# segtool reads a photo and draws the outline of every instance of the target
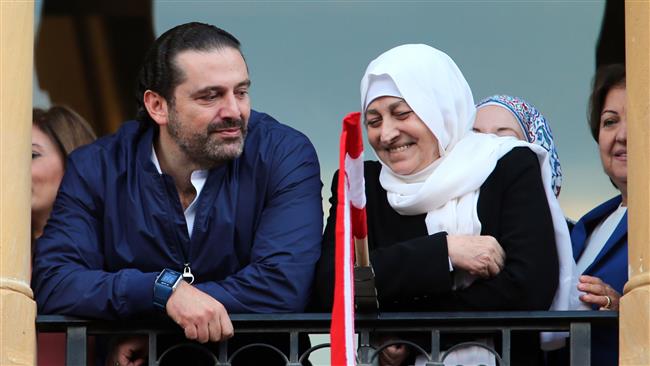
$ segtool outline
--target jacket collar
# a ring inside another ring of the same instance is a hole
[[[137,142],[137,146],[136,157],[138,164],[145,172],[158,175],[159,174],[151,158],[151,151],[153,144],[153,140],[157,133],[157,129],[152,126],[142,127],[142,134],[140,138]]]
[[[587,236],[593,231],[600,221],[618,208],[622,200],[622,196],[619,195],[607,201],[593,209],[581,218],[576,224],[571,233],[571,237],[574,259],[577,261],[585,248]],[[627,234],[627,212],[626,212],[609,239],[592,264],[586,270],[586,272],[606,255],[607,252]]]
[[[601,251],[591,264],[585,269],[585,273],[590,273],[593,267],[597,266],[612,250],[617,245],[622,242],[626,242],[627,234],[627,213],[626,211],[621,220]]]

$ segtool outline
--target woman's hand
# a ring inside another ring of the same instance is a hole
[[[599,310],[611,310],[618,311],[619,307],[619,303],[621,295],[609,285],[597,277],[585,275],[581,275],[579,279],[578,290],[587,293],[580,296],[580,300],[586,303],[599,306]]]
[[[505,260],[505,253],[503,249],[495,238],[491,236],[465,235],[447,235],[448,254],[454,268],[462,269],[468,272],[472,275],[484,278],[494,277],[503,269]]]

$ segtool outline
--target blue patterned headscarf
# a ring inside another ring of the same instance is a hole
[[[476,105],[477,109],[487,105],[495,105],[503,107],[511,112],[517,119],[528,142],[537,144],[547,150],[550,153],[549,160],[552,176],[552,188],[556,195],[559,196],[562,180],[562,175],[560,163],[557,151],[554,142],[550,126],[544,116],[531,104],[519,98],[506,95],[495,95],[484,99]]]

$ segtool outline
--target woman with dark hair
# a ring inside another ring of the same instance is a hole
[[[47,110],[33,108],[32,143],[32,159],[31,170],[32,178],[31,231],[32,246],[42,233],[50,214],[60,184],[64,174],[66,157],[76,148],[94,141],[96,137],[91,127],[83,118],[70,108],[63,106],[55,106]],[[39,333],[38,338],[38,365],[42,366],[51,365],[63,365],[65,361],[65,338],[63,334],[47,333]]]
[[[605,172],[613,184],[621,194],[601,204],[582,217],[576,224],[571,233],[574,257],[577,264],[577,273],[582,274],[579,279],[578,290],[584,292],[579,299],[596,310],[618,310],[620,297],[628,277],[627,240],[627,170],[626,103],[625,69],[623,65],[615,64],[602,67],[596,73],[589,106],[589,124],[592,135],[598,144],[601,161]],[[592,365],[615,365],[618,361],[618,329],[595,329],[592,335]]]

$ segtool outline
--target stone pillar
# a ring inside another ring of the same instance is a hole
[[[624,293],[620,305],[620,365],[650,365],[650,1],[626,0],[625,9],[627,110],[628,122],[628,218],[629,280],[625,286]]]
[[[31,179],[31,128],[34,2],[30,0],[10,1],[1,0],[0,5],[0,317],[0,365],[32,365],[36,364],[35,337],[35,325],[36,307],[30,287],[31,258],[30,247]]]

